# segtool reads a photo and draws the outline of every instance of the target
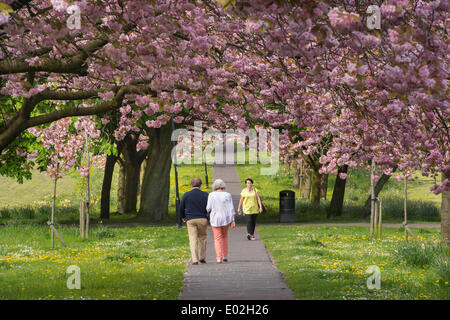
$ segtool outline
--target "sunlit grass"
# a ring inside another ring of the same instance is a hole
[[[205,169],[204,165],[179,165],[177,169],[178,173],[179,193],[180,201],[183,195],[183,194],[193,189],[190,184],[193,177],[199,177],[202,181],[201,191],[211,192],[211,186],[213,182],[212,167],[213,166],[207,165],[208,184],[208,188],[206,184]],[[175,177],[175,171],[172,165],[170,180],[169,207],[169,217],[175,220],[175,202],[176,198]]]
[[[51,248],[48,228],[41,226],[23,226],[2,226],[0,238],[0,299],[177,299],[183,283],[183,279],[189,254],[187,234],[185,230],[174,227],[153,227],[93,228],[89,239],[81,239],[77,227],[60,227],[59,231],[64,239],[69,244],[69,248],[64,248],[57,242],[55,250]],[[81,270],[81,290],[69,290],[66,285],[69,274],[65,273],[70,265],[78,265]]]
[[[255,181],[255,187],[259,189],[269,213],[260,220],[277,221],[279,209],[279,192],[283,190],[293,190],[296,194],[296,203],[297,221],[314,221],[327,219],[327,211],[332,195],[336,176],[330,174],[328,179],[327,200],[322,200],[319,206],[312,206],[308,199],[299,198],[299,190],[292,187],[294,170],[286,173],[284,164],[280,162],[279,169],[275,175],[264,175],[260,172],[262,167],[269,167],[268,165],[254,164],[245,164],[236,166],[243,188],[245,179],[249,177]],[[433,194],[429,189],[435,182],[431,177],[423,177],[420,173],[416,172],[417,179],[408,183],[408,213],[409,221],[440,221],[440,208],[441,196]],[[369,173],[362,169],[358,169],[348,172],[344,202],[343,215],[339,217],[333,217],[333,220],[352,221],[360,220],[359,216],[363,205],[369,195],[370,187]],[[399,173],[395,173],[385,185],[379,196],[383,201],[383,216],[386,221],[403,221],[403,211],[404,185],[402,181],[397,181],[396,177]]]
[[[411,265],[406,261],[398,259],[394,252],[404,243],[404,233],[399,229],[386,228],[382,240],[374,240],[368,237],[368,228],[354,227],[270,226],[261,224],[258,229],[262,240],[273,258],[277,267],[283,274],[285,280],[297,299],[442,299],[446,300],[450,298],[450,289],[448,279],[443,278],[442,274],[431,263],[420,265]],[[368,290],[367,280],[370,275],[365,272],[370,265],[377,265],[381,271],[381,289]],[[417,229],[415,231],[421,241],[430,246],[436,246],[440,238],[440,234],[438,229],[429,230]],[[447,262],[450,252],[447,248]]]
[[[42,173],[34,171],[32,180],[25,180],[22,185],[10,178],[0,177],[0,222],[12,224],[21,223],[44,223],[50,219],[53,193],[53,181]],[[84,198],[85,192],[84,179],[76,172],[71,172],[57,182],[56,223],[78,223],[80,203]],[[190,185],[192,177],[200,177],[203,182],[201,189],[209,192],[213,179],[211,166],[207,166],[209,189],[206,185],[204,165],[178,165],[178,174],[180,200],[184,193],[192,189]],[[90,214],[94,221],[99,220],[102,181],[103,177],[101,169],[92,169],[90,182],[92,208]],[[113,177],[111,193],[111,221],[118,222],[136,217],[136,213],[117,214],[117,195],[118,169],[117,167]],[[172,165],[170,180],[169,209],[169,218],[175,220],[175,172]],[[139,208],[139,196],[138,198],[138,210]]]

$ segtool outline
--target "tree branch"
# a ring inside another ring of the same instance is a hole
[[[90,53],[92,53],[98,50],[108,43],[108,41],[104,39],[97,39],[90,42],[85,46],[76,54],[69,58],[61,59],[41,58],[39,65],[35,66],[31,66],[23,59],[13,59],[7,58],[1,61],[0,62],[0,74],[9,74],[29,72],[31,71],[38,72],[70,73],[82,75],[87,75],[87,66],[84,64]]]

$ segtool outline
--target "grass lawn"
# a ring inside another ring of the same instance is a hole
[[[0,299],[177,299],[183,284],[183,277],[189,257],[187,230],[174,227],[103,227],[93,228],[89,239],[80,239],[76,227],[60,227],[59,231],[71,248],[64,248],[56,241],[56,249],[50,248],[49,228],[33,225],[2,226],[0,236]],[[286,225],[262,225],[258,227],[261,238],[297,299],[450,299],[450,275],[448,265],[450,253],[448,249],[439,252],[440,256],[446,258],[447,264],[436,265],[430,254],[434,252],[428,249],[418,252],[405,251],[402,230],[385,227],[383,240],[370,240],[367,236],[367,228],[355,227],[321,227]],[[66,271],[72,264],[81,268],[81,290],[69,290],[66,285],[69,275]],[[371,264],[381,268],[381,289],[369,290],[366,285],[369,275],[366,271]],[[414,229],[415,234],[430,247],[439,240],[439,230]]]
[[[68,244],[69,248],[62,247],[56,238],[56,249],[51,249],[49,229],[43,226],[27,225],[1,226],[0,239],[0,299],[178,299],[183,283],[183,279],[189,255],[187,230],[174,227],[131,227],[113,228],[105,227],[93,228],[89,239],[82,240],[79,236],[79,230],[74,227],[60,227],[59,232]],[[69,290],[66,285],[69,275],[65,272],[70,265],[79,265],[81,272],[81,290]]]
[[[327,221],[326,212],[332,195],[335,179],[333,175],[329,176],[327,199],[322,201],[319,206],[312,206],[307,199],[298,198],[298,190],[292,189],[293,171],[285,175],[284,164],[280,163],[279,171],[273,175],[261,175],[262,164],[253,165],[247,164],[236,166],[243,188],[245,178],[250,177],[255,181],[255,186],[259,189],[268,212],[260,221],[274,222],[278,221],[279,203],[279,192],[286,189],[295,191],[297,196],[296,203],[297,221]],[[42,173],[34,171],[32,180],[25,180],[23,184],[19,184],[12,178],[0,177],[0,223],[15,223],[12,218],[33,216],[35,221],[43,223],[49,219],[51,210],[52,186],[52,181]],[[408,190],[408,222],[428,221],[433,222],[440,222],[440,208],[441,196],[432,194],[428,188],[435,183],[432,178],[424,177],[417,173],[418,179],[409,183]],[[79,205],[85,191],[84,180],[76,171],[68,174],[58,181],[57,190],[57,206],[56,221],[60,223],[76,223],[79,218]],[[362,169],[352,171],[348,174],[343,216],[330,219],[337,221],[367,221],[359,218],[360,210],[368,195],[370,186],[368,173]],[[396,173],[385,185],[380,195],[383,200],[383,221],[398,222],[403,221],[403,183],[395,180]],[[207,165],[209,185],[206,189],[204,165],[187,165],[183,164],[178,167],[180,197],[187,191],[191,190],[190,183],[192,177],[197,176],[203,180],[202,189],[208,191],[214,179],[223,177],[212,177],[212,165]],[[100,199],[103,171],[95,168],[91,174],[91,198],[95,201],[91,214],[93,220],[98,220],[100,209]],[[117,213],[117,193],[118,165],[113,178],[111,196],[111,222],[119,222],[135,217],[136,213],[121,214]],[[170,221],[175,221],[175,179],[174,170],[172,165],[169,206],[169,217]]]
[[[83,178],[75,171],[58,181],[56,221],[56,227],[70,248],[63,248],[55,237],[56,249],[51,249],[49,228],[43,224],[50,219],[52,190],[52,181],[42,173],[35,171],[32,180],[26,180],[21,185],[11,179],[0,176],[0,223],[5,224],[0,230],[0,299],[177,299],[181,290],[187,261],[190,257],[187,232],[172,226],[147,226],[114,228],[110,227],[97,227],[91,229],[90,238],[84,240],[79,237],[79,228],[60,225],[64,223],[77,224],[79,220],[78,204],[84,193]],[[204,181],[204,167],[200,165],[194,166],[181,165],[178,169],[180,188],[180,195],[191,189],[190,182],[193,176],[200,176]],[[99,203],[102,179],[102,170],[93,170],[91,177],[91,188],[93,198],[97,199],[91,217],[94,222],[99,218]],[[112,212],[110,222],[118,223],[133,218],[136,214],[119,214],[113,211],[117,209],[117,185],[118,171],[114,176],[111,202]],[[78,265],[81,270],[81,290],[67,290],[66,282],[70,274],[65,274],[69,265]],[[175,219],[175,196],[174,171],[172,167],[169,212],[170,219]],[[212,184],[211,167],[208,167],[208,175]],[[201,187],[206,191],[206,184]]]
[[[450,276],[449,265],[450,249],[433,250],[433,244],[437,243],[440,237],[439,230],[413,229],[420,239],[427,244],[425,251],[417,246],[404,246],[404,231],[393,228],[385,228],[383,240],[372,240],[368,238],[368,228],[356,227],[322,227],[286,225],[282,226],[259,225],[258,229],[262,240],[275,262],[276,267],[283,273],[285,280],[297,299],[446,299],[450,299]],[[365,272],[370,265],[377,265],[381,271],[381,289],[368,290],[367,280],[370,275]],[[442,257],[437,260],[433,257]],[[432,252],[438,252],[435,256]]]
[[[44,223],[50,219],[53,188],[53,181],[38,171],[33,171],[33,179],[25,180],[23,184],[19,184],[13,179],[0,176],[0,224]],[[79,204],[85,193],[84,178],[80,176],[78,172],[71,172],[57,182],[57,202],[55,219],[57,223],[79,223]],[[206,191],[210,190],[213,179],[211,166],[207,166],[209,185],[209,190],[206,186],[204,165],[179,165],[178,170],[180,197],[191,188],[190,184],[192,177],[197,176],[203,180],[202,190]],[[99,219],[101,190],[103,175],[103,171],[94,168],[91,173],[91,199],[95,199],[91,214],[91,218],[95,221]],[[117,214],[117,190],[118,170],[117,166],[113,178],[111,194],[111,211],[110,222],[120,222],[136,217],[136,213]],[[172,165],[169,204],[169,219],[175,221],[175,173]]]
[[[211,188],[213,181],[212,166],[207,166],[208,182],[208,189],[206,185],[205,170],[204,165],[178,165],[178,177],[179,185],[180,201],[183,195],[183,194],[193,189],[190,184],[193,177],[199,177],[202,181],[201,190],[211,192]],[[175,221],[175,202],[176,198],[175,177],[175,172],[172,166],[171,173],[170,183],[169,206],[169,217]]]
[[[319,206],[312,206],[308,199],[298,198],[298,189],[292,189],[293,170],[287,175],[284,170],[284,164],[280,162],[280,167],[277,173],[273,175],[261,175],[261,164],[251,165],[246,164],[236,166],[243,187],[245,187],[244,180],[249,177],[253,179],[255,187],[259,189],[269,213],[262,220],[277,222],[279,207],[279,191],[284,190],[293,190],[296,194],[296,205],[297,221],[326,221],[327,211],[332,195],[335,181],[335,175],[329,175],[327,196],[327,200],[322,200]],[[408,184],[408,222],[425,221],[440,222],[441,195],[434,195],[429,189],[434,183],[433,178],[423,177],[417,172],[418,178]],[[347,177],[346,191],[344,201],[343,215],[339,217],[333,217],[329,220],[346,221],[368,221],[359,219],[360,210],[368,197],[370,188],[369,173],[362,169],[350,171]],[[403,182],[395,180],[396,172],[385,185],[379,196],[383,199],[383,221],[399,222],[403,220]]]
[[[30,180],[24,180],[23,184],[17,183],[15,179],[7,177],[0,176],[0,207],[10,206],[11,207],[25,205],[39,204],[39,202],[44,203],[50,201],[53,191],[53,185],[52,180],[43,173],[33,170],[33,178]],[[58,181],[57,185],[60,198],[66,197],[70,197],[76,188],[77,186],[77,180],[73,175],[69,175]]]
[[[89,239],[80,239],[78,227],[63,224],[77,224],[79,219],[79,204],[84,194],[83,178],[75,171],[58,181],[56,227],[71,248],[63,248],[55,238],[57,249],[50,248],[50,232],[45,222],[50,219],[52,190],[52,181],[41,173],[34,172],[33,179],[20,185],[11,179],[0,177],[0,225],[0,261],[0,299],[178,299],[189,255],[187,231],[174,227],[175,215],[175,181],[172,167],[169,206],[169,226],[93,227]],[[367,238],[368,228],[284,225],[273,225],[261,223],[258,227],[261,238],[297,299],[449,299],[449,251],[435,249],[430,245],[439,240],[440,234],[438,229],[414,229],[420,239],[427,243],[427,249],[402,246],[403,230],[385,228],[383,241],[375,241]],[[259,174],[261,165],[238,165],[237,170],[242,183],[248,176],[255,180],[255,186],[260,190],[268,212],[259,218],[258,222],[274,222],[278,220],[279,191],[292,188],[292,172],[286,175],[282,163],[277,174],[269,176]],[[440,221],[440,197],[430,193],[429,188],[433,183],[432,179],[422,177],[409,184],[408,221]],[[343,216],[331,220],[358,221],[359,210],[367,197],[369,188],[368,173],[362,170],[349,172]],[[383,221],[401,221],[403,213],[403,184],[391,178],[382,192],[383,202]],[[335,178],[330,174],[327,199],[314,208],[307,199],[296,199],[297,221],[326,221],[326,209],[332,193]],[[191,178],[198,175],[203,181],[202,189],[208,192],[213,181],[212,168],[208,166],[209,189],[205,186],[204,165],[181,165],[178,169],[180,197],[190,189]],[[99,219],[102,170],[93,170],[91,178],[92,198],[96,199],[91,215],[93,222]],[[118,173],[116,169],[111,196],[111,223],[120,222],[136,217],[136,213],[117,214],[117,183]],[[72,264],[81,268],[81,290],[68,290],[65,284],[69,276],[66,271]],[[367,267],[375,265],[381,269],[381,289],[372,291],[367,288]]]

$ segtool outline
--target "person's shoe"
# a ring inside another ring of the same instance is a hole
[[[198,265],[198,262],[192,262],[192,265]]]
[[[255,236],[253,235],[252,234],[251,240],[256,240]]]
[[[216,262],[217,264],[221,264],[222,262],[222,260],[217,260]]]
[[[207,262],[203,259],[201,260],[199,260],[199,262],[204,264],[205,263]]]
[[[247,236],[248,241],[249,240],[251,240],[251,235],[249,233]]]
[[[222,260],[224,262],[228,262],[228,260],[225,256]]]

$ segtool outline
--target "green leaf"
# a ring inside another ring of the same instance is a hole
[[[229,6],[231,4],[235,5],[236,3],[236,1],[234,0],[218,0],[218,3],[222,6],[225,11]]]

